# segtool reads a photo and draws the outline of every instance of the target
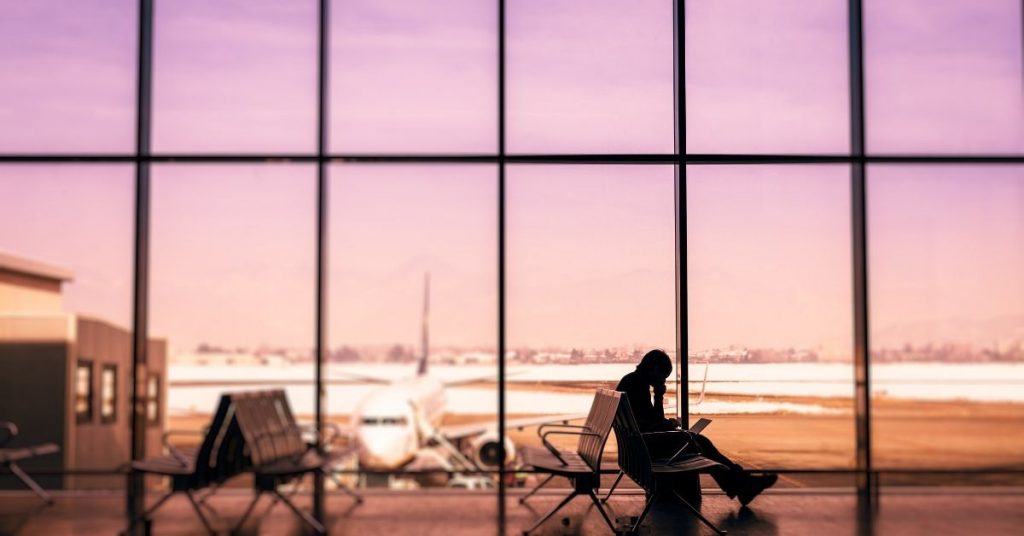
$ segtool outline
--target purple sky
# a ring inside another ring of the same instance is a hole
[[[663,167],[522,166],[508,168],[509,342],[514,345],[673,345],[672,168]],[[691,344],[696,349],[729,345],[810,347],[841,356],[850,348],[849,193],[846,166],[691,166],[688,183]],[[314,175],[311,165],[161,165],[154,168],[152,329],[178,343],[311,345]],[[433,274],[434,341],[440,344],[494,345],[496,315],[496,169],[492,166],[337,166],[331,168],[331,342],[361,344],[415,341],[423,271]],[[870,171],[872,321],[879,344],[955,339],[988,345],[1019,334],[1024,308],[1024,177],[1020,167],[873,167]],[[510,152],[671,152],[674,144],[671,2],[517,0],[508,4],[508,142]],[[496,145],[496,11],[492,2],[449,0],[427,3],[365,0],[338,3],[332,11],[330,148],[340,152],[494,152]],[[160,1],[155,15],[153,144],[157,152],[312,152],[315,144],[316,2]],[[840,153],[849,150],[845,2],[748,1],[689,2],[687,17],[687,139],[690,152]],[[990,1],[865,1],[867,147],[877,153],[1021,153],[1024,149],[1020,2]],[[131,152],[134,142],[135,1],[79,0],[6,2],[0,22],[0,70],[9,74],[0,85],[0,152]],[[132,167],[109,165],[9,165],[0,167],[0,249],[70,267],[79,275],[67,291],[67,307],[128,324],[131,261]],[[944,328],[960,317],[963,331]]]

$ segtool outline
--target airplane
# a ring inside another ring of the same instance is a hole
[[[466,482],[472,478],[462,474],[494,469],[503,464],[513,464],[516,457],[515,444],[506,434],[504,441],[505,460],[502,460],[497,421],[454,425],[443,425],[447,409],[446,388],[488,380],[496,381],[496,374],[468,379],[444,380],[429,375],[429,331],[430,277],[428,272],[424,280],[421,350],[413,376],[396,380],[353,374],[344,374],[354,380],[382,385],[366,395],[357,405],[349,426],[342,432],[356,441],[359,468],[377,473],[410,469],[436,469],[459,476],[454,482]],[[558,415],[506,420],[505,429],[514,429],[585,418],[585,414]]]

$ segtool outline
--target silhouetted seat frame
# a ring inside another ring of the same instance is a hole
[[[618,462],[622,473],[629,477],[647,492],[647,499],[643,510],[626,532],[632,533],[636,532],[647,516],[654,502],[660,497],[668,493],[673,495],[687,507],[698,519],[720,535],[724,535],[725,531],[720,530],[706,518],[684,497],[678,493],[674,486],[679,476],[686,473],[706,471],[723,465],[694,452],[687,452],[684,446],[673,457],[662,462],[653,463],[644,437],[652,435],[641,432],[632,411],[627,398],[622,397],[613,424],[618,450]],[[681,430],[667,433],[690,434]]]
[[[248,464],[244,454],[244,441],[235,415],[236,408],[231,395],[226,394],[221,396],[216,410],[198,449],[193,452],[185,452],[171,446],[167,455],[148,458],[131,464],[133,470],[139,473],[170,477],[171,490],[137,518],[131,521],[132,526],[138,523],[150,521],[154,513],[176,493],[184,493],[209,534],[216,534],[203,512],[196,491],[218,486],[227,480],[246,471]]]
[[[525,463],[540,472],[548,473],[547,478],[519,500],[523,504],[556,476],[568,478],[574,490],[562,500],[559,504],[523,532],[527,534],[537,528],[553,516],[579,494],[589,497],[614,533],[615,527],[595,493],[600,486],[600,472],[602,456],[621,398],[621,392],[600,388],[595,395],[585,423],[581,426],[558,424],[541,425],[537,431],[545,448],[528,447],[521,450]],[[547,438],[557,435],[577,435],[578,439],[576,450],[572,451],[557,448]]]
[[[28,447],[2,448],[18,435],[18,428],[13,422],[0,422],[0,430],[7,435],[0,440],[0,467],[14,475],[41,499],[50,505],[54,503],[52,496],[47,492],[30,476],[15,462],[32,458],[56,453],[60,451],[59,446],[54,443],[45,443]]]
[[[321,535],[327,532],[321,521],[294,505],[292,498],[297,488],[287,495],[278,490],[280,486],[299,481],[309,474],[321,473],[333,477],[332,467],[338,459],[350,455],[355,449],[331,452],[322,452],[314,445],[303,440],[302,428],[297,424],[284,391],[275,390],[246,393],[239,393],[234,395],[240,427],[245,440],[254,475],[254,497],[236,526],[236,531],[242,527],[263,495],[270,494],[274,499],[270,509],[279,502],[285,503],[299,518]],[[342,490],[361,503],[363,498],[336,482]]]

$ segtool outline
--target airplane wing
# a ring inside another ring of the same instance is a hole
[[[372,384],[390,384],[394,382],[393,379],[377,377],[343,371],[332,371],[328,380],[335,379],[335,380],[342,379],[346,380]]]
[[[543,424],[564,423],[575,420],[585,419],[588,414],[569,414],[540,416],[506,420],[506,429],[521,429],[531,426],[538,426]],[[440,433],[448,439],[459,439],[496,431],[497,423],[486,421],[485,422],[446,426],[440,428]]]
[[[475,377],[465,378],[450,380],[444,380],[442,384],[446,387],[451,387],[476,383],[484,381],[495,382],[497,378],[496,374],[493,373],[488,375],[483,375]]]
[[[497,373],[492,373],[487,375],[482,375],[474,377],[454,379],[450,380],[442,380],[444,387],[451,387],[465,385],[480,382],[487,382],[496,383],[497,379]],[[508,377],[517,375],[523,373],[523,370],[507,370],[505,376]]]

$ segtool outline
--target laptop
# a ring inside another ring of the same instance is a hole
[[[713,420],[702,417],[689,428],[688,431],[697,434],[701,433]]]

